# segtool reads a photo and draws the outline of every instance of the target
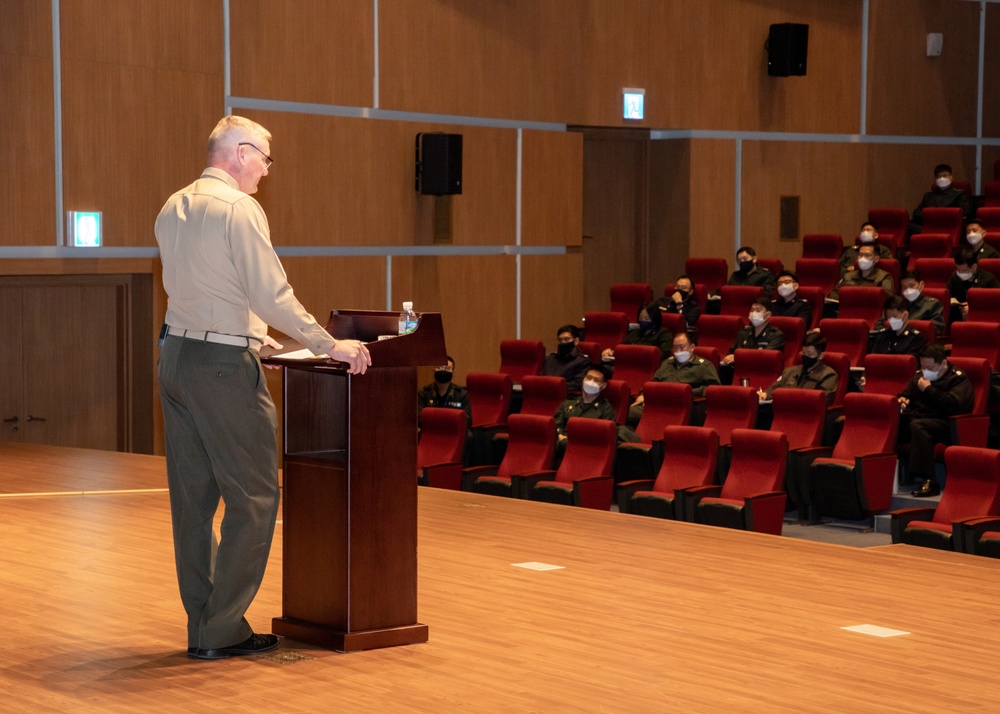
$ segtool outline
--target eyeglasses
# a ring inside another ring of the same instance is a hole
[[[253,144],[248,142],[242,142],[237,145],[240,146],[250,146],[263,155],[266,161],[265,164],[265,169],[268,169],[273,163],[273,159],[262,151],[257,147]]]

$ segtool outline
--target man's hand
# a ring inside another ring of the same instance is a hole
[[[761,388],[760,387],[757,391],[758,400],[761,401],[765,401],[767,398],[767,393]]]
[[[614,350],[610,348],[607,348],[602,351],[602,359],[610,359],[614,357]]]
[[[346,363],[350,374],[364,374],[371,363],[371,358],[367,347],[362,343],[356,340],[338,340],[328,354],[333,359]]]
[[[263,339],[263,346],[270,347],[277,349],[282,349],[282,345],[275,340],[269,335],[265,335]],[[282,365],[272,364],[265,364],[264,366],[269,369],[280,369]]]
[[[898,397],[898,402],[900,406],[901,411],[905,409],[909,406],[910,401],[908,398],[901,396]]]
[[[727,354],[726,356],[722,358],[721,363],[724,364],[731,364],[733,363],[735,358],[733,354]]]
[[[684,299],[684,295],[682,295],[679,291],[675,291],[670,298],[674,301],[674,303],[678,304],[682,303]]]
[[[644,398],[643,394],[640,393],[637,397],[635,401],[633,402],[632,406],[636,406],[644,404]]]
[[[922,392],[926,390],[926,388],[930,386],[931,382],[923,377],[919,377],[917,384],[918,389]]]
[[[959,303],[961,314],[963,319],[967,319],[969,310],[968,303],[964,302],[965,303]]]

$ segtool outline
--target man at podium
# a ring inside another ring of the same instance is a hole
[[[318,354],[346,363],[348,373],[363,374],[372,361],[364,344],[354,340],[334,340],[298,302],[270,242],[267,217],[252,195],[270,166],[270,133],[259,124],[238,116],[226,116],[217,124],[208,141],[208,166],[196,181],[169,197],[155,223],[168,305],[160,341],[159,380],[165,430],[165,446],[179,589],[188,620],[188,655],[202,660],[263,653],[277,648],[277,636],[254,633],[244,616],[263,579],[280,500],[277,475],[276,412],[263,377],[258,352],[261,345],[280,346],[266,334],[269,323]],[[226,507],[217,552],[212,522],[221,498]]]

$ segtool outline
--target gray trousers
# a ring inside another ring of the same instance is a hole
[[[177,574],[182,602],[188,617],[188,647],[209,649],[235,645],[253,634],[244,616],[262,581],[270,551],[280,496],[277,474],[276,414],[257,354],[249,349],[168,336],[161,351],[158,374],[165,430],[165,446]],[[226,507],[217,546],[212,523],[221,498]]]

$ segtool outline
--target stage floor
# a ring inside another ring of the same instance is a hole
[[[272,655],[207,662],[186,658],[184,617],[175,583],[163,459],[158,457],[0,444],[0,597],[5,615],[0,672],[5,712],[172,712],[227,709],[260,712],[884,712],[1000,712],[996,654],[1000,649],[1000,561],[900,546],[862,549],[431,489],[419,492],[419,619],[431,629],[427,644],[343,655],[287,641]],[[265,581],[247,619],[262,632],[281,611],[281,531],[279,524]],[[884,638],[841,628],[867,624],[908,633]],[[561,567],[552,571],[513,566],[528,561]]]

